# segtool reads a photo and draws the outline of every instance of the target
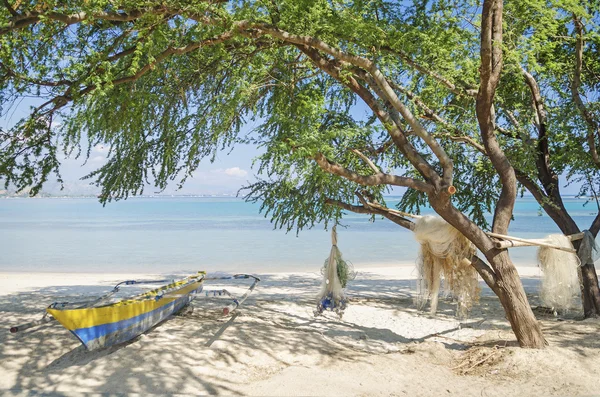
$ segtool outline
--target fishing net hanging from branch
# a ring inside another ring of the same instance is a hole
[[[348,281],[354,280],[356,274],[352,265],[344,260],[340,251],[337,246],[337,238],[336,225],[332,230],[332,246],[329,257],[325,262],[321,272],[323,276],[323,280],[318,298],[317,310],[313,313],[317,316],[321,314],[326,310],[332,310],[341,317],[347,305],[348,300],[345,292],[345,288]]]
[[[543,305],[549,307],[555,311],[560,310],[566,312],[579,306],[577,301],[580,294],[580,283],[578,273],[578,268],[580,265],[580,261],[576,254],[548,247],[541,246],[538,251],[538,259],[539,265],[542,271],[542,277],[540,291],[540,298]],[[547,236],[546,240],[553,245],[568,248],[573,248],[572,244],[568,237],[561,234]]]
[[[445,295],[452,295],[458,302],[457,313],[458,317],[466,317],[474,302],[478,302],[480,290],[477,271],[471,265],[469,260],[475,253],[475,248],[472,243],[457,230],[441,218],[433,216],[422,216],[415,221],[414,236],[421,246],[420,253],[417,263],[418,275],[418,287],[416,303],[422,309],[429,299],[431,302],[430,311],[433,315],[437,310],[437,304],[442,278]]]

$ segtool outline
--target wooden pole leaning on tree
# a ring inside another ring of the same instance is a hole
[[[513,247],[539,246],[557,249],[576,254],[578,252],[572,248],[568,248],[559,246],[548,243],[546,239],[526,239],[515,237],[494,233],[488,232],[487,235],[498,239],[502,239],[504,241],[496,241],[494,246],[498,249],[505,249]],[[579,233],[567,236],[571,241],[579,240],[584,237],[584,233]]]
[[[551,248],[577,254],[576,250],[572,248],[564,247],[548,243],[546,239],[526,239],[505,235],[489,232],[485,233],[492,238],[503,240],[501,241],[495,241],[494,245],[498,249],[504,249],[516,247],[538,246]],[[400,216],[416,219],[422,218],[422,216],[408,213],[388,208],[376,203],[368,202],[369,206]],[[585,233],[581,232],[573,235],[568,235],[567,238],[572,241],[583,239]],[[449,191],[450,193],[450,189],[455,187],[450,186]]]
[[[381,205],[377,203],[371,202],[367,202],[368,205],[374,208],[393,214],[401,216],[407,218],[405,217],[416,219],[422,218],[422,216],[420,215],[412,214],[388,208]]]

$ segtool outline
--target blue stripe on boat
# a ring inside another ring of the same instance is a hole
[[[85,345],[94,340],[115,332],[131,327],[140,322],[152,317],[160,317],[161,313],[169,310],[174,311],[176,305],[182,304],[180,308],[176,308],[178,310],[188,301],[189,297],[185,297],[179,298],[161,307],[154,310],[129,319],[111,323],[104,324],[87,328],[82,328],[72,331],[75,336]],[[143,329],[140,333],[144,332]]]

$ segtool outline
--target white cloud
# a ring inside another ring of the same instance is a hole
[[[194,179],[199,180],[205,181],[209,181],[225,183],[231,183],[226,181],[233,179],[242,178],[248,176],[248,171],[238,167],[225,168],[227,169],[220,168],[208,170],[198,170],[194,171],[192,175]]]
[[[224,170],[224,173],[229,176],[238,177],[245,177],[248,173],[247,171],[242,169],[238,167],[231,167],[233,168],[228,168]]]
[[[91,157],[90,162],[102,162],[106,161],[106,157],[104,156],[96,156],[92,158]]]

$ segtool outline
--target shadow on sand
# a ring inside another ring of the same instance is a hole
[[[442,343],[449,349],[461,350],[470,346],[473,339],[491,329],[507,334],[510,329],[504,318],[497,298],[485,287],[479,304],[475,306],[469,319],[461,322],[454,317],[456,305],[449,300],[441,300],[436,317],[417,311],[413,304],[415,280],[376,279],[363,272],[349,288],[351,303],[342,320],[332,313],[316,318],[313,314],[316,304],[314,296],[319,288],[319,276],[293,275],[270,275],[263,278],[263,283],[241,308],[229,317],[221,316],[223,301],[216,299],[199,299],[193,302],[194,309],[172,317],[146,333],[124,344],[92,352],[88,351],[67,331],[55,322],[17,334],[9,334],[8,328],[0,329],[0,370],[7,374],[0,385],[0,389],[16,391],[29,390],[56,392],[67,390],[102,393],[172,394],[216,394],[239,395],[246,380],[262,376],[268,368],[284,368],[292,365],[302,358],[307,359],[316,366],[327,365],[332,361],[368,362],[368,354],[399,352],[414,344],[430,340]],[[0,312],[8,326],[35,320],[50,302],[81,298],[79,292],[87,286],[49,288],[0,297]],[[548,338],[552,342],[571,322],[550,318],[543,322]],[[589,347],[600,347],[599,342],[589,337],[589,332],[598,332],[593,323],[581,332],[581,340],[569,342]],[[529,292],[534,291],[539,280],[526,278],[522,280]],[[89,288],[90,295],[106,293],[106,287]],[[529,293],[532,305],[538,304],[537,294]],[[510,334],[503,344],[514,344],[514,339]]]

